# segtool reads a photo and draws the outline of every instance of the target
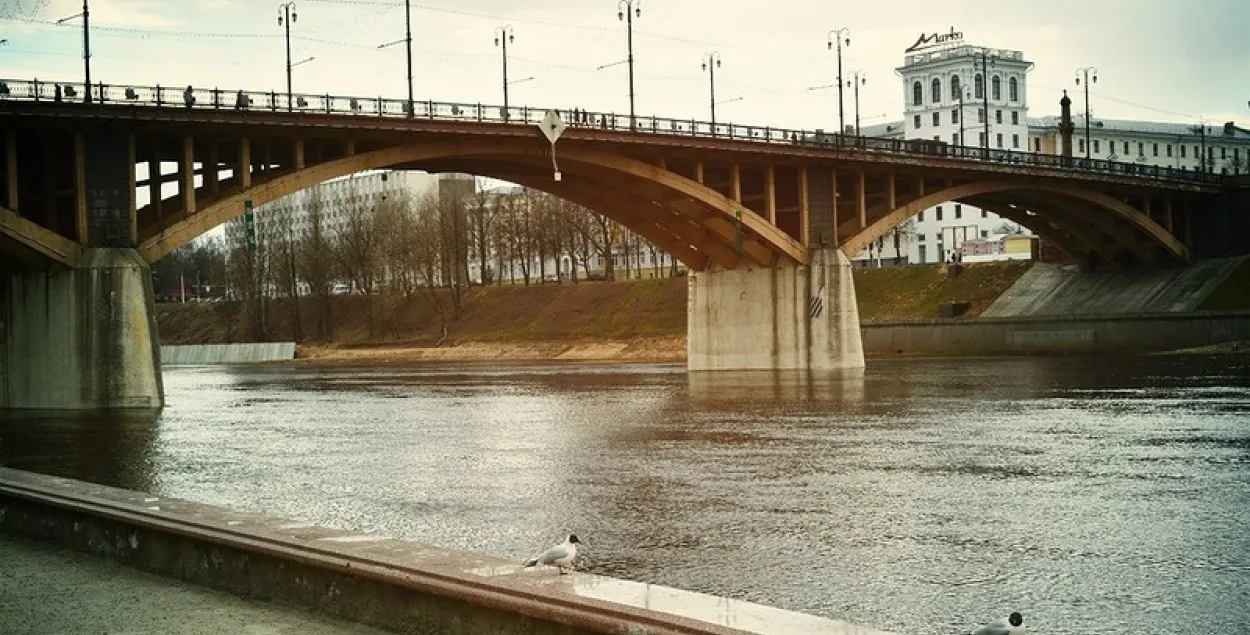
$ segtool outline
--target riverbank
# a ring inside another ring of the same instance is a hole
[[[686,338],[680,337],[641,338],[621,341],[558,342],[546,341],[512,342],[469,342],[438,346],[420,346],[400,344],[347,346],[320,344],[299,345],[295,359],[305,361],[353,363],[387,363],[508,361],[521,362],[555,361],[570,362],[677,363],[686,360]]]

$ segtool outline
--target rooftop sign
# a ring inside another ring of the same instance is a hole
[[[963,33],[955,30],[952,25],[949,33],[941,34],[935,32],[931,34],[921,34],[913,45],[906,49],[904,53],[911,53],[939,46],[963,41]]]

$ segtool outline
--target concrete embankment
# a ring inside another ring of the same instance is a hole
[[[266,342],[257,343],[183,345],[162,345],[160,349],[161,365],[189,365],[212,364],[250,363],[278,361],[287,361],[294,359],[296,347],[295,342]]]
[[[255,599],[282,604],[399,633],[453,635],[474,633],[578,635],[596,633],[673,635],[732,634],[889,635],[881,631],[737,600],[580,573],[562,576],[551,570],[524,570],[514,561],[383,537],[362,535],[61,478],[0,467],[0,533],[51,544],[125,564],[130,567]]]

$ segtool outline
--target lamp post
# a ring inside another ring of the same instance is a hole
[[[55,24],[59,25],[67,21],[80,17],[83,19],[83,49],[84,71],[84,103],[91,103],[90,54],[89,31],[89,11],[88,0],[83,0],[83,9],[81,13],[58,20]]]
[[[960,129],[959,136],[960,156],[964,155],[964,148],[967,147],[965,135],[965,105],[964,107],[965,98],[971,98],[971,94],[968,89],[964,88],[959,91],[958,97],[959,107],[959,121]]]
[[[839,138],[845,132],[843,97],[842,54],[842,47],[844,42],[848,47],[850,44],[849,33],[849,28],[839,28],[830,31],[828,35],[828,49],[836,49],[837,55],[837,78],[839,113]]]
[[[855,134],[857,137],[861,135],[860,122],[859,95],[859,86],[866,84],[866,79],[861,75],[860,71],[853,71],[853,78],[848,83],[848,85],[853,85],[854,89],[855,115]]]
[[[510,115],[509,108],[508,83],[507,46],[509,42],[514,41],[513,28],[509,25],[498,27],[495,34],[495,45],[501,47],[502,55],[502,68],[504,105],[503,118],[506,123],[509,119]]]
[[[996,66],[996,62],[989,60],[991,56],[986,48],[972,54],[975,56],[979,56],[981,60],[982,93],[983,99],[984,121],[984,155],[988,160],[990,145],[990,132],[989,97],[991,82],[988,73],[988,69],[990,65]]]
[[[1085,152],[1088,168],[1088,163],[1091,159],[1091,143],[1090,139],[1091,121],[1092,116],[1090,110],[1089,97],[1090,83],[1097,83],[1097,68],[1091,66],[1083,68],[1077,69],[1075,81],[1078,86],[1082,86],[1082,78],[1084,82],[1085,114]]]
[[[713,127],[713,134],[715,131],[716,116],[715,111],[715,69],[721,66],[720,52],[714,51],[704,55],[702,69],[709,72],[710,104],[711,123]]]
[[[378,49],[389,47],[402,42],[406,42],[407,56],[407,76],[408,98],[406,106],[406,112],[409,117],[414,116],[413,72],[412,67],[412,45],[410,0],[405,0],[405,15],[406,35],[404,39],[398,40],[384,44],[378,45]]]
[[[286,60],[288,111],[293,110],[292,85],[292,69],[290,39],[290,31],[291,25],[297,18],[294,0],[292,0],[278,5],[278,22],[279,26],[285,26]]]
[[[1200,136],[1200,147],[1199,170],[1202,173],[1208,173],[1210,166],[1208,165],[1207,152],[1205,143],[1206,139],[1206,133],[1207,123],[1204,118],[1198,125],[1191,128],[1191,131]]]
[[[627,53],[630,110],[630,129],[634,130],[636,125],[635,112],[634,67],[634,59],[632,45],[632,20],[641,15],[640,0],[619,0],[618,5],[618,19],[626,22],[627,28]]]

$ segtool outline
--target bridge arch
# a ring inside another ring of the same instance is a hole
[[[1036,232],[1055,234],[1049,229],[1058,229],[1073,236],[1080,236],[1084,231],[1081,225],[1088,224],[1109,235],[1122,247],[1140,257],[1150,258],[1150,250],[1141,246],[1136,237],[1144,234],[1150,246],[1160,248],[1177,261],[1187,261],[1188,250],[1183,243],[1146,214],[1109,195],[1083,188],[1046,183],[1024,183],[994,180],[954,185],[919,196],[886,212],[865,228],[847,227],[839,233],[850,237],[841,243],[842,251],[849,255],[857,254],[901,222],[933,206],[950,201],[964,201],[973,206],[988,196],[999,211],[1005,207],[1003,201],[1018,198],[1022,201],[1030,201],[1040,209],[1033,215],[1022,214],[1018,217],[1029,221],[1014,220]],[[1057,210],[1070,210],[1075,206],[1083,208],[1086,213],[1060,214]],[[1126,226],[1116,227],[1107,221],[1116,218],[1126,221]],[[1091,250],[1106,252],[1090,245]]]
[[[150,261],[155,261],[203,233],[242,214],[245,199],[258,206],[326,181],[366,170],[399,167],[419,169],[437,168],[439,162],[453,161],[463,171],[510,180],[525,178],[526,184],[559,196],[562,192],[586,201],[596,201],[593,209],[664,246],[689,267],[700,270],[712,262],[732,268],[739,262],[736,236],[741,235],[741,254],[764,266],[782,258],[801,263],[807,262],[806,248],[758,214],[709,187],[655,165],[631,158],[574,147],[560,147],[557,155],[568,180],[582,179],[601,193],[551,179],[547,147],[517,147],[484,141],[469,143],[432,143],[392,147],[338,158],[283,174],[228,194],[141,241],[139,252]],[[680,218],[650,208],[639,217],[603,194],[619,197],[635,204],[649,202],[665,211],[683,212]],[[523,172],[547,164],[545,180]],[[629,188],[619,186],[628,181]]]

